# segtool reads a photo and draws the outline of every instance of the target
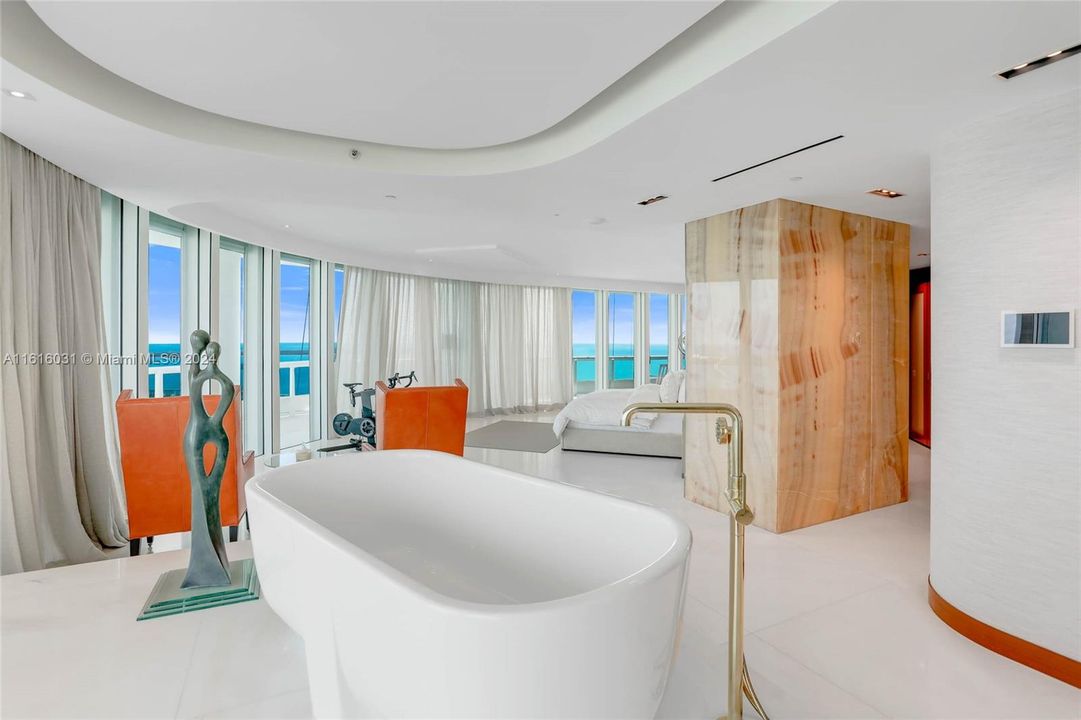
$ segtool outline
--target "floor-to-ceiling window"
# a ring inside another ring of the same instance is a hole
[[[312,321],[313,260],[283,254],[280,265],[279,380],[280,447],[285,448],[311,441],[310,395],[311,391],[310,370]]]
[[[222,348],[219,364],[220,369],[240,386],[243,400],[247,384],[245,376],[246,365],[245,358],[244,327],[245,323],[245,263],[244,248],[242,244],[222,238],[220,242],[219,265],[219,312],[217,340]]]
[[[597,291],[573,290],[572,295],[572,359],[575,394],[589,393],[597,389]]]
[[[184,227],[152,213],[150,220],[147,260],[147,331],[149,362],[147,381],[148,397],[167,397],[181,395],[181,358],[184,351],[182,327],[182,309]]]
[[[222,237],[219,243],[219,303],[217,339],[222,348],[220,367],[240,388],[244,450],[263,451],[262,399],[262,248]]]
[[[635,293],[612,292],[608,294],[607,319],[607,336],[608,388],[633,388],[635,383]]]
[[[669,311],[670,295],[651,293],[648,296],[648,332],[647,337],[649,356],[649,382],[659,382],[668,369],[669,359]]]

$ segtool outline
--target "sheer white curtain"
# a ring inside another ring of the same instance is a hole
[[[128,543],[112,395],[106,366],[97,360],[105,350],[100,278],[100,190],[51,164],[5,136],[0,136],[0,355],[0,503],[3,507],[0,572],[7,573],[105,558],[102,547],[123,547]],[[50,354],[55,362],[23,362],[25,355]]]
[[[416,371],[421,385],[449,384],[458,376],[470,387],[470,412],[526,412],[561,406],[573,398],[569,289],[490,284],[431,278],[349,267],[346,271],[341,313],[340,340],[336,371],[339,384],[337,407],[348,409],[348,393],[339,383],[355,381],[370,384],[395,372]]]

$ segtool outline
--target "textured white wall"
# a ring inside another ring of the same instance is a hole
[[[960,610],[995,627],[1072,658],[1081,659],[1081,349],[1002,349],[999,341],[1000,311],[1081,307],[1081,93],[1073,92],[959,129],[943,139],[932,161],[932,371],[931,580],[937,591]]]

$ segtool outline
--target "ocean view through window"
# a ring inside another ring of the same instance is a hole
[[[280,446],[285,448],[308,442],[312,439],[310,416],[310,352],[312,277],[312,261],[304,258],[283,255],[280,264],[279,384]]]
[[[574,290],[572,294],[572,360],[574,376],[574,391],[576,395],[591,392],[597,389],[596,361],[597,323],[597,295],[595,291]]]
[[[147,379],[148,397],[172,397],[181,395],[182,323],[181,311],[182,265],[182,230],[163,218],[151,216],[147,262],[147,313],[149,364]]]
[[[613,292],[608,294],[608,388],[633,388],[635,383],[635,343],[634,339],[635,319],[635,295],[631,293],[621,293]]]
[[[649,301],[648,332],[647,340],[649,349],[649,382],[660,382],[663,375],[668,369],[669,359],[669,296],[665,294],[650,293],[648,297]]]

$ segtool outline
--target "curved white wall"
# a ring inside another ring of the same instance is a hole
[[[931,582],[942,597],[960,610],[992,626],[1068,657],[1081,659],[1081,349],[1004,349],[999,347],[1000,311],[1081,307],[1081,93],[1073,92],[956,130],[943,140],[932,162],[932,371]]]

